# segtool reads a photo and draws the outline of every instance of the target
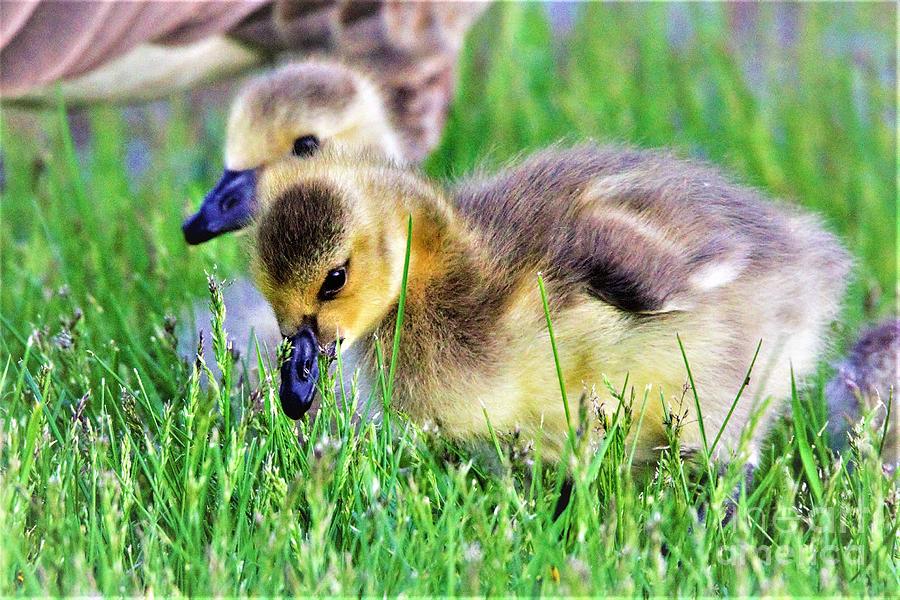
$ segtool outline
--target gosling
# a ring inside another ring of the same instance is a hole
[[[784,399],[789,393],[792,371],[800,379],[811,372],[825,346],[826,329],[837,313],[850,266],[847,252],[816,218],[768,201],[757,192],[731,183],[711,168],[655,152],[589,145],[544,151],[497,175],[465,182],[449,191],[407,169],[356,155],[324,152],[308,160],[287,159],[263,173],[258,189],[263,207],[254,234],[251,269],[293,348],[281,371],[280,397],[284,412],[294,420],[305,414],[316,392],[318,354],[339,340],[342,348],[352,348],[365,377],[375,381],[377,338],[389,360],[404,271],[408,217],[412,223],[406,301],[391,406],[419,423],[432,422],[451,438],[474,441],[496,432],[542,436],[542,456],[559,460],[569,431],[537,279],[542,274],[569,404],[583,392],[599,394],[599,410],[612,414],[618,404],[604,385],[604,376],[618,388],[627,380],[640,397],[650,389],[636,447],[637,461],[652,462],[666,439],[660,392],[669,403],[683,401],[688,376],[676,335],[683,341],[710,440],[724,426],[715,458],[730,459],[755,409],[765,398]],[[756,465],[761,439],[783,403],[774,401],[760,415],[745,460]],[[692,399],[680,408],[689,413],[682,435],[682,451],[692,453],[703,447]],[[726,418],[761,339],[762,346],[748,385],[726,425]]]
[[[393,126],[380,91],[374,82],[360,72],[335,61],[308,61],[288,65],[250,80],[239,92],[232,105],[227,127],[225,150],[225,169],[219,181],[205,198],[198,212],[183,221],[182,230],[188,244],[200,244],[227,232],[238,230],[249,224],[257,208],[255,191],[257,177],[267,166],[287,156],[309,157],[330,144],[376,149],[393,161],[404,162],[403,145]]]
[[[845,449],[850,429],[862,418],[865,411],[874,411],[871,423],[876,432],[875,438],[880,441],[882,432],[885,432],[881,454],[885,473],[892,473],[900,460],[900,435],[898,429],[900,422],[897,397],[900,392],[900,320],[894,317],[864,332],[853,346],[849,355],[837,367],[836,373],[825,389],[825,396],[828,402],[829,431],[834,447],[839,450]],[[889,415],[890,421],[884,430],[885,420]]]

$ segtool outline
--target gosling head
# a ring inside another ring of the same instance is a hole
[[[317,360],[320,353],[334,348],[339,340],[344,348],[373,330],[397,303],[401,286],[406,244],[406,213],[396,198],[408,196],[401,179],[384,178],[384,168],[346,168],[330,163],[325,157],[307,160],[293,159],[267,170],[260,180],[258,191],[263,208],[255,230],[251,268],[258,285],[273,307],[283,336],[293,342],[289,357],[282,365],[280,394],[283,410],[291,418],[298,419],[309,409],[314,397],[318,372]]]
[[[399,140],[394,132],[379,92],[374,83],[361,74],[339,63],[312,61],[288,65],[249,81],[234,100],[228,121],[225,148],[225,169],[218,183],[206,196],[198,212],[184,221],[182,228],[187,244],[200,244],[227,232],[241,229],[249,224],[258,208],[255,190],[258,177],[266,167],[287,156],[312,157],[328,145],[370,148],[397,162],[402,162]]]

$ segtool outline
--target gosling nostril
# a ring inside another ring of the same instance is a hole
[[[311,375],[312,367],[312,359],[307,359],[302,365],[298,364],[298,370],[298,374],[299,378],[303,381],[307,381]]]
[[[281,365],[281,384],[279,392],[283,409],[286,415],[293,419],[299,419],[311,406],[316,390],[316,383],[319,377],[318,358],[318,345],[314,331],[307,326],[303,326],[291,339],[293,348],[289,357]]]
[[[220,210],[223,212],[227,212],[234,208],[235,205],[239,202],[239,198],[235,195],[232,194],[223,198],[220,203]]]

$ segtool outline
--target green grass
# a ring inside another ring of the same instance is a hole
[[[165,117],[146,109],[138,121],[109,106],[90,111],[91,142],[76,154],[63,109],[41,115],[35,130],[16,129],[14,115],[3,116],[2,149],[6,175],[0,235],[0,594],[349,594],[838,594],[896,594],[899,588],[897,524],[899,487],[880,473],[877,433],[863,434],[845,456],[834,456],[822,431],[826,416],[821,391],[829,367],[790,398],[791,412],[774,430],[753,486],[741,489],[732,523],[720,525],[731,492],[744,477],[740,460],[727,467],[683,462],[677,449],[685,404],[616,390],[629,406],[602,423],[606,433],[598,449],[572,439],[574,497],[557,522],[552,514],[565,473],[540,461],[540,447],[503,435],[475,460],[433,431],[418,430],[397,414],[355,433],[348,413],[328,398],[325,417],[306,429],[303,444],[277,406],[277,373],[255,388],[235,377],[223,330],[227,324],[216,285],[208,286],[204,270],[221,280],[246,272],[241,241],[230,236],[193,250],[184,245],[178,225],[187,205],[195,206],[220,167],[221,107],[198,116],[180,96]],[[727,31],[725,5],[677,6],[697,35],[673,43],[665,21],[671,5],[585,5],[568,40],[556,42],[538,5],[506,4],[493,8],[472,33],[461,64],[461,82],[443,142],[425,167],[435,176],[454,177],[560,139],[590,136],[644,146],[673,146],[680,154],[711,159],[745,181],[821,213],[857,257],[856,278],[833,339],[838,350],[847,346],[863,322],[889,314],[896,301],[896,118],[894,66],[895,7],[872,4],[807,4],[796,10],[796,45],[778,47],[772,6],[759,9],[759,47],[742,48]],[[178,358],[171,318],[210,293],[216,320],[212,345],[223,376],[207,388],[199,384],[207,365]],[[628,430],[643,426],[644,406],[663,401],[669,442],[655,472],[632,474]],[[129,177],[124,163],[132,136],[145,139],[154,152],[146,175]],[[838,40],[863,39],[875,52],[854,62]],[[740,56],[758,55],[763,85],[751,85]],[[569,396],[573,429],[581,427],[588,403]],[[383,394],[389,395],[393,365],[385,366]]]

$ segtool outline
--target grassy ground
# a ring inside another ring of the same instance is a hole
[[[15,129],[5,114],[2,144],[4,167],[0,331],[0,595],[87,594],[534,594],[894,594],[898,593],[898,483],[883,477],[872,449],[881,438],[866,433],[840,458],[829,451],[821,389],[829,367],[791,400],[792,412],[775,429],[754,485],[742,492],[731,524],[719,525],[729,492],[743,476],[738,459],[723,473],[681,463],[677,451],[679,418],[670,418],[671,443],[654,475],[634,479],[628,470],[631,448],[622,439],[639,411],[620,413],[598,450],[579,442],[574,499],[563,519],[552,520],[561,475],[518,439],[497,439],[496,456],[472,461],[433,431],[419,431],[396,415],[353,436],[345,414],[333,409],[298,441],[291,424],[280,414],[271,378],[256,388],[234,379],[220,321],[212,343],[225,378],[205,389],[197,381],[204,364],[182,362],[176,353],[172,318],[208,292],[205,269],[220,279],[243,274],[246,260],[234,236],[189,251],[177,226],[188,205],[195,206],[219,169],[222,110],[193,115],[185,98],[174,98],[165,116],[149,110],[127,119],[119,109],[100,108],[89,113],[92,137],[76,155],[63,109],[45,114],[37,131]],[[538,5],[508,5],[493,8],[469,39],[461,71],[462,83],[443,142],[426,167],[433,175],[453,177],[557,139],[589,136],[646,146],[667,145],[721,164],[746,181],[822,213],[858,258],[857,277],[834,337],[837,352],[846,347],[863,322],[889,314],[896,298],[895,8],[889,4],[821,4],[790,7],[792,32],[773,20],[777,7],[762,7],[749,35],[729,34],[725,5],[592,5],[583,9],[568,40],[555,41]],[[151,148],[150,163],[140,165],[140,144]]]

